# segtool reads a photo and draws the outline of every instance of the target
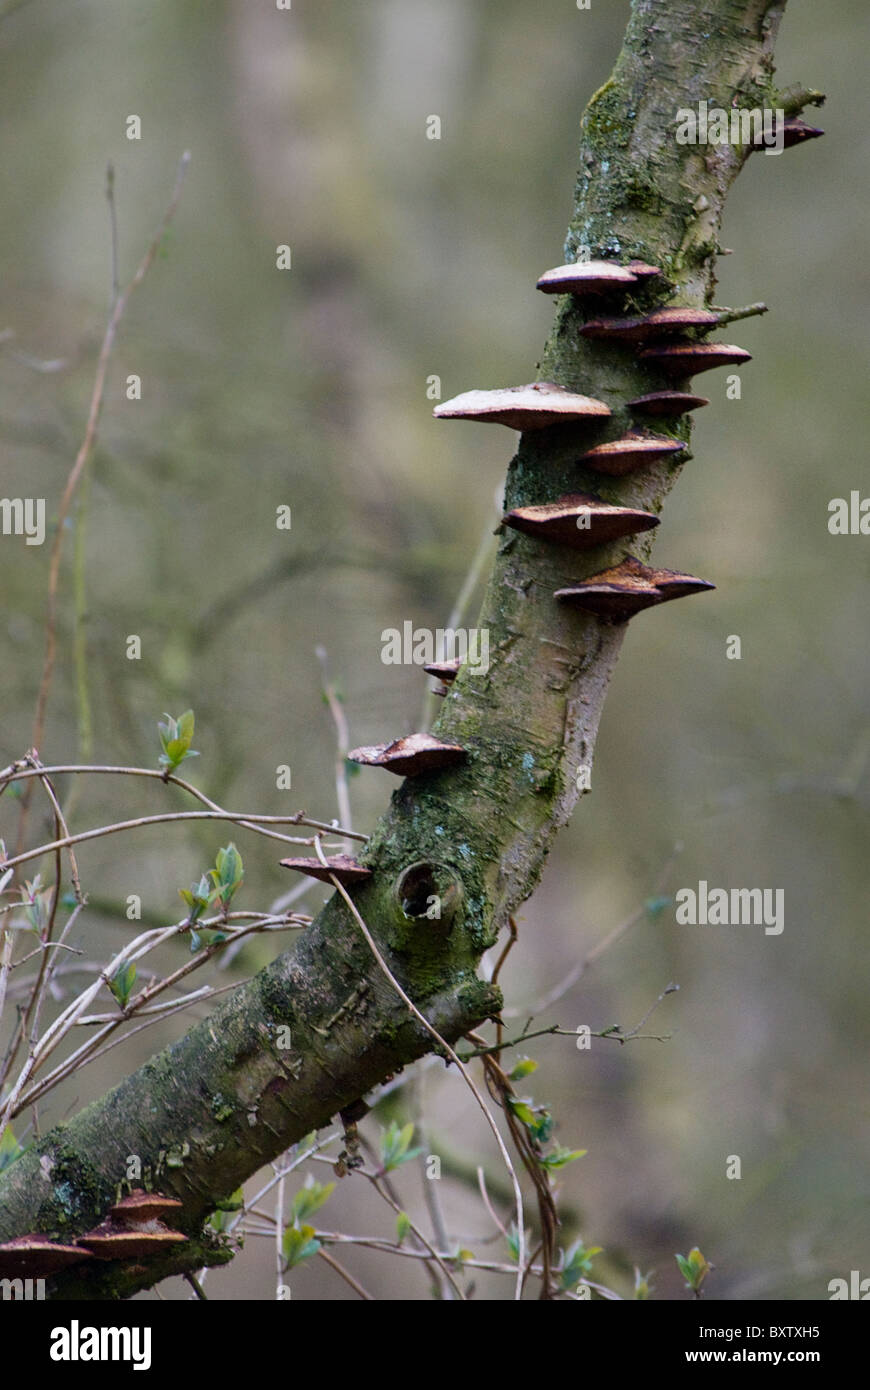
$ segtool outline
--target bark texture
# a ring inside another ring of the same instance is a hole
[[[406,781],[399,787],[362,858],[375,872],[352,896],[398,979],[430,1022],[451,1042],[499,1009],[498,991],[475,976],[480,956],[535,886],[554,837],[576,804],[578,767],[590,765],[606,691],[626,629],[557,604],[552,594],[634,553],[645,560],[652,545],[649,536],[579,552],[504,530],[477,625],[490,631],[491,663],[486,675],[463,667],[432,732],[470,750],[466,766]],[[183,1229],[196,1236],[206,1215],[247,1177],[398,1069],[432,1050],[432,1040],[395,995],[341,898],[336,894],[296,946],[231,996],[212,1016],[18,1160],[0,1187],[0,1239],[39,1229],[66,1239],[97,1224],[126,1174],[127,1155],[138,1154],[155,1186],[184,1200]],[[634,0],[628,32],[613,75],[593,97],[583,118],[579,176],[564,260],[588,254],[625,263],[633,256],[663,269],[614,313],[671,302],[703,306],[713,293],[721,212],[748,149],[676,144],[676,111],[704,100],[723,108],[780,107],[794,113],[818,94],[776,92],[771,55],[785,0]],[[608,402],[613,418],[525,433],[507,474],[506,506],[541,503],[578,490],[658,513],[685,460],[655,464],[623,479],[583,472],[577,455],[637,424],[625,406],[631,398],[674,385],[626,348],[579,336],[581,325],[597,311],[563,298],[538,376]],[[164,1274],[226,1256],[199,1248],[139,1275],[118,1267],[57,1278],[54,1296],[123,1297]],[[437,892],[448,905],[439,923],[404,910],[402,875],[415,864],[416,900]],[[656,431],[689,442],[689,420],[653,421]],[[291,1048],[277,1045],[286,1026],[291,1030]]]

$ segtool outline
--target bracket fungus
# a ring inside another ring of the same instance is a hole
[[[824,130],[811,126],[798,117],[789,117],[782,122],[782,140],[783,148],[787,149],[824,135]],[[757,152],[769,147],[766,138],[752,142],[751,152]]]
[[[622,476],[638,469],[642,466],[684,451],[687,447],[686,443],[666,437],[629,430],[624,436],[597,446],[580,456],[577,462],[585,465],[600,473],[612,476]]]
[[[279,861],[282,866],[307,875],[330,885],[333,877],[341,884],[346,887],[365,880],[372,876],[372,871],[346,855],[340,854],[327,858],[325,866],[317,857],[307,856],[288,857]]]
[[[639,413],[654,417],[665,418],[676,418],[692,410],[709,405],[709,399],[687,393],[669,390],[650,393],[628,402],[628,407]]]
[[[171,1218],[173,1214],[183,1210],[183,1203],[178,1199],[138,1189],[134,1189],[131,1193],[123,1198],[110,1209],[110,1217],[132,1228],[140,1227],[150,1221]]]
[[[539,429],[556,423],[591,417],[606,417],[611,415],[610,409],[604,402],[573,392],[551,382],[537,382],[521,386],[491,390],[475,390],[464,393],[434,408],[433,415],[438,418],[462,419],[503,424],[518,430]]]
[[[561,544],[578,549],[587,549],[659,526],[659,518],[651,513],[606,502],[592,494],[568,494],[550,503],[517,508],[503,516],[504,525],[541,540]]]
[[[594,338],[601,338],[629,342],[638,342],[664,332],[683,332],[690,329],[708,331],[721,323],[722,315],[709,310],[687,306],[673,306],[656,309],[644,316],[599,318],[587,321],[580,330],[581,335]]]
[[[50,1241],[43,1234],[31,1233],[13,1239],[0,1245],[0,1278],[6,1279],[25,1278],[46,1278],[68,1267],[92,1259],[90,1252],[80,1247]]]
[[[383,744],[356,748],[348,754],[349,759],[362,765],[380,767],[400,776],[416,776],[427,772],[436,771],[464,762],[468,751],[459,745],[444,743],[429,734],[417,733]]]
[[[635,260],[624,266],[612,262],[597,260],[591,260],[563,265],[546,271],[537,281],[536,289],[549,294],[598,295],[629,288],[641,281],[660,274],[660,269]]]
[[[619,565],[594,575],[577,585],[556,591],[555,596],[561,602],[584,609],[600,617],[614,621],[624,621],[647,608],[666,601],[715,588],[711,583],[683,573],[647,567],[633,556],[627,556]]]
[[[99,1260],[126,1260],[154,1255],[173,1245],[187,1242],[188,1237],[179,1232],[171,1230],[158,1220],[154,1219],[134,1227],[110,1220],[105,1221],[93,1230],[80,1237],[80,1243]]]
[[[824,135],[824,131],[810,125],[797,117],[786,118],[783,124],[783,140],[784,148],[791,148],[812,139],[818,138]]]
[[[80,1243],[98,1259],[109,1260],[139,1258],[157,1253],[169,1246],[187,1242],[187,1236],[170,1228],[163,1220],[178,1214],[184,1207],[178,1199],[135,1189],[111,1207],[109,1218],[93,1230],[80,1237]]]
[[[425,672],[446,684],[451,684],[456,678],[463,662],[461,658],[454,658],[449,660],[426,663],[423,668]]]
[[[687,378],[699,373],[716,367],[741,364],[751,360],[751,353],[733,344],[716,343],[685,342],[670,344],[661,344],[642,350],[639,355],[641,360],[648,362],[669,374],[683,378]]]

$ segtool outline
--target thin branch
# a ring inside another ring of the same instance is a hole
[[[460,1074],[474,1097],[496,1139],[501,1155],[509,1173],[514,1192],[516,1206],[518,1239],[518,1268],[515,1298],[518,1302],[522,1295],[522,1273],[525,1256],[525,1237],[522,1193],[513,1163],[497,1125],[476,1085],[469,1075],[453,1048],[445,1041],[412,1001],[390,970],[367,926],[343,885],[331,873],[330,878],[350,910],[369,946],[379,967],[409,1010],[457,1066]],[[319,840],[316,843],[317,854],[323,864],[328,867]]]
[[[55,533],[50,554],[45,653],[35,712],[32,740],[33,747],[38,750],[42,742],[48,698],[56,659],[58,596],[60,569],[66,520],[81,477],[93,450],[104,397],[108,368],[119,327],[131,295],[142,282],[151,266],[178,205],[190,160],[190,152],[185,152],[180,159],[172,195],[159,225],[129,284],[113,300],[98,360],[84,437],[69,476],[58,508]],[[19,827],[19,848],[23,841],[30,796],[25,795]]]

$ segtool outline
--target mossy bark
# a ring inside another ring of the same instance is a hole
[[[465,666],[446,699],[434,733],[469,750],[467,765],[402,783],[363,856],[375,875],[352,895],[398,979],[436,1029],[451,1042],[498,1010],[499,992],[475,976],[481,954],[536,885],[553,838],[576,804],[578,768],[591,765],[599,717],[625,630],[557,604],[552,593],[618,561],[630,549],[644,559],[651,547],[649,536],[583,553],[504,531],[477,625],[490,632],[490,669],[483,675]],[[129,1155],[139,1155],[152,1185],[184,1199],[183,1229],[196,1235],[206,1214],[253,1172],[397,1070],[433,1049],[431,1038],[398,1000],[342,900],[336,894],[297,944],[183,1038],[16,1161],[0,1187],[0,1238],[38,1229],[68,1238],[100,1220],[124,1179]],[[671,301],[700,306],[712,294],[722,206],[748,149],[676,144],[676,112],[704,100],[724,108],[785,106],[773,85],[772,49],[785,0],[637,0],[614,75],[591,99],[583,119],[580,171],[565,260],[581,252],[626,263],[632,256],[662,267],[663,274],[628,299],[628,310]],[[658,513],[681,465],[663,462],[617,480],[582,471],[577,455],[634,424],[625,405],[632,398],[672,384],[640,363],[632,350],[581,337],[582,306],[564,298],[540,367],[539,376],[608,402],[613,418],[525,433],[508,471],[506,504],[538,503],[581,490]],[[55,1282],[54,1296],[122,1297],[187,1264],[184,1254],[164,1257],[158,1272],[74,1271]],[[446,905],[440,920],[412,914],[434,893]],[[690,425],[686,417],[657,430],[688,443]],[[402,876],[416,864],[414,905],[403,903]],[[791,93],[786,108],[792,113],[814,95]]]

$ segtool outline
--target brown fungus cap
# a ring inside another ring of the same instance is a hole
[[[669,600],[714,588],[712,584],[689,575],[647,567],[633,556],[628,556],[619,565],[592,576],[578,585],[557,591],[555,597],[560,601],[614,621],[624,621],[647,608]]]
[[[656,309],[646,316],[598,318],[589,321],[579,330],[583,336],[629,342],[640,342],[664,332],[681,332],[691,329],[708,331],[719,324],[722,316],[710,310],[688,306],[675,306]]]
[[[109,1220],[79,1238],[79,1243],[100,1260],[124,1260],[157,1254],[173,1245],[187,1242],[188,1238],[179,1232],[171,1231],[158,1220],[152,1220],[135,1228]]]
[[[475,390],[464,393],[434,408],[433,415],[438,418],[462,419],[503,424],[518,430],[542,428],[556,423],[589,417],[605,417],[611,414],[609,407],[601,401],[575,393],[553,383],[537,382],[526,385],[494,390]]]
[[[825,132],[821,129],[811,126],[798,117],[786,118],[783,124],[783,142],[786,149],[813,139],[823,136]]]
[[[351,751],[348,755],[349,759],[362,765],[380,767],[400,776],[416,776],[427,772],[436,771],[464,762],[467,757],[467,751],[459,745],[444,743],[428,734],[416,733],[386,744],[360,747]]]
[[[50,1241],[44,1235],[33,1233],[18,1237],[0,1245],[0,1278],[37,1278],[50,1276],[69,1266],[91,1259],[90,1252],[79,1247]]]
[[[618,439],[597,446],[580,456],[577,461],[598,472],[612,476],[622,476],[638,469],[644,465],[683,452],[687,446],[680,441],[666,437],[630,431]]]
[[[685,378],[716,367],[741,364],[751,360],[751,353],[730,343],[690,343],[660,344],[640,351],[640,359],[674,376]]]
[[[137,1225],[156,1219],[170,1218],[183,1209],[183,1203],[177,1199],[159,1194],[146,1192],[142,1189],[134,1189],[131,1193],[123,1198],[110,1209],[110,1217],[129,1225]]]
[[[282,866],[307,875],[325,883],[331,883],[333,877],[345,887],[372,877],[372,871],[346,855],[340,854],[327,859],[325,867],[318,858],[307,856],[288,857],[279,861]]]
[[[463,663],[461,658],[455,658],[450,660],[433,662],[424,665],[423,669],[428,674],[447,684],[453,683]]]
[[[824,131],[810,125],[797,117],[789,117],[783,123],[782,128],[783,148],[787,149],[824,135]],[[752,143],[751,152],[763,151],[767,146],[763,139]]]
[[[660,273],[659,269],[638,261],[631,262],[628,267],[609,261],[591,260],[563,265],[549,270],[540,277],[535,287],[542,292],[552,294],[597,295],[626,289],[642,280]]]
[[[659,524],[659,518],[652,513],[608,503],[591,494],[569,494],[547,504],[517,508],[506,514],[502,520],[507,526],[543,541],[558,543],[578,549],[586,549],[654,528]]]
[[[639,413],[654,417],[665,418],[676,418],[692,410],[709,405],[709,399],[692,394],[676,391],[661,391],[645,395],[628,402],[628,407]]]

